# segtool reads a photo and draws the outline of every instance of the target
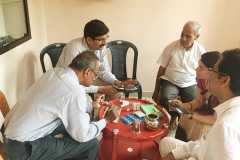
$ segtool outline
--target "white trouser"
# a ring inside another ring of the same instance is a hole
[[[162,157],[163,157],[170,153],[171,151],[172,150],[178,147],[180,147],[185,144],[187,143],[185,142],[172,137],[166,137],[162,139],[159,143],[159,150]],[[196,160],[196,159],[192,157],[188,158],[187,157],[182,159],[183,160]],[[179,157],[176,155],[174,155],[174,157]]]

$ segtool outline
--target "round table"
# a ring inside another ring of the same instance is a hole
[[[124,124],[119,118],[118,123],[109,123],[102,132],[104,133],[100,142],[100,147],[98,157],[99,160],[134,160],[147,159],[156,160],[160,159],[159,149],[158,148],[158,144],[155,140],[163,137],[168,135],[168,129],[165,128],[163,124],[165,123],[169,123],[168,117],[161,107],[154,104],[157,109],[163,114],[163,118],[159,119],[160,124],[156,131],[152,131],[148,130],[145,126],[144,122],[141,122],[141,133],[139,134],[133,133],[131,130],[133,126]],[[119,99],[116,99],[107,103],[110,104],[112,103],[120,107],[121,107],[121,100],[132,102],[140,102],[141,105],[148,105],[153,103],[141,99],[131,98],[123,98]],[[136,110],[133,111],[131,105],[126,105],[128,106],[122,107],[120,118],[128,114],[135,112]],[[104,104],[99,111],[98,118],[101,119],[103,115],[105,110],[108,106],[107,104]]]

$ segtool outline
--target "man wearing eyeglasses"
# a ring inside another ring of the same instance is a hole
[[[106,97],[105,97],[107,101],[121,97],[121,93],[118,93],[117,89],[113,86],[113,84],[119,87],[127,87],[136,83],[136,80],[129,80],[122,82],[117,80],[116,78],[111,72],[109,65],[107,55],[106,48],[105,46],[109,37],[108,33],[109,31],[108,27],[101,21],[96,19],[87,23],[84,28],[84,37],[75,39],[71,41],[65,46],[56,66],[59,67],[67,67],[75,56],[79,54],[81,52],[85,50],[92,50],[98,56],[99,60],[99,71],[97,74],[99,78],[95,80],[91,86],[85,88],[86,93],[101,93],[106,95]]]
[[[199,160],[240,160],[240,145],[239,141],[240,133],[240,70],[240,49],[227,50],[223,52],[222,56],[214,66],[214,68],[209,68],[209,86],[208,91],[217,97],[220,103],[214,110],[216,110],[217,116],[216,121],[210,130],[202,136],[199,140],[195,141],[184,142],[170,137],[165,138],[160,141],[160,146],[159,148],[164,160],[169,160],[182,159],[191,157]]]
[[[177,123],[176,119],[178,115],[175,111],[170,111],[166,101],[175,99],[179,96],[181,97],[181,101],[184,103],[192,101],[195,97],[196,93],[196,74],[195,69],[198,65],[198,61],[200,60],[202,54],[205,53],[205,49],[196,41],[200,35],[201,27],[198,23],[193,21],[190,21],[185,24],[181,33],[180,39],[173,42],[168,45],[164,50],[156,63],[160,64],[156,79],[155,88],[152,98],[157,104],[158,102],[159,91],[161,93],[160,102],[161,106],[165,108],[171,116],[169,127],[170,130],[175,130],[177,127]]]
[[[57,67],[50,70],[44,74],[37,80],[20,100],[14,106],[7,115],[4,122],[4,127],[2,127],[4,152],[7,157],[11,160],[41,160],[58,160],[67,159],[96,160],[99,146],[99,142],[96,137],[100,134],[102,129],[109,123],[116,119],[120,115],[115,107],[110,107],[103,118],[98,121],[90,122],[90,118],[88,112],[90,112],[94,109],[101,107],[104,100],[104,95],[97,97],[95,101],[91,102],[87,101],[86,94],[84,88],[90,86],[95,79],[99,69],[98,58],[92,51],[85,51],[75,57],[68,68],[61,68]]]

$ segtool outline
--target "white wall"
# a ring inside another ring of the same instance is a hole
[[[36,80],[38,78],[42,75],[42,71],[40,67],[39,54],[42,48],[46,46],[47,41],[46,40],[46,36],[45,19],[43,1],[41,0],[28,0],[29,9],[30,23],[31,27],[32,39],[9,51],[1,55],[0,56],[0,90],[2,90],[5,95],[10,107],[11,107],[16,103],[19,98],[21,98],[26,91]]]
[[[139,51],[138,68],[137,77],[143,87],[143,91],[153,91],[155,83],[156,72],[159,66],[155,63],[165,46],[174,40],[179,39],[182,28],[186,21],[193,20],[199,22],[202,26],[202,33],[198,41],[204,46],[207,51],[216,50],[221,51],[232,48],[240,47],[240,1],[214,0],[193,0],[195,1],[183,0],[179,1],[175,0],[45,0],[45,6],[46,22],[48,43],[61,42],[67,42],[77,37],[83,36],[83,28],[86,23],[93,19],[100,19],[110,28],[110,41],[118,39],[126,40],[135,44]]]
[[[2,3],[2,0],[0,0],[0,37],[4,37],[6,35],[6,31],[4,18],[3,7],[1,3]]]

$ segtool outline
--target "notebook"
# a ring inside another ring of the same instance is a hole
[[[149,105],[141,105],[141,108],[145,114],[149,113],[150,112],[157,112],[159,114],[159,118],[163,118],[163,114],[153,105],[155,104],[151,104]]]

